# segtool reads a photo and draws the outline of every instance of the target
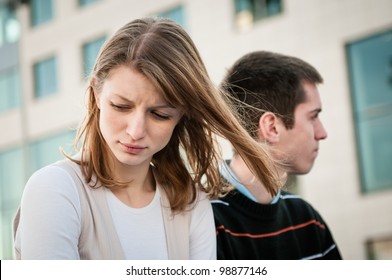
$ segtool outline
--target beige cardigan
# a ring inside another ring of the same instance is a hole
[[[63,160],[54,164],[67,171],[74,181],[78,189],[80,197],[82,216],[82,225],[81,234],[79,240],[79,251],[80,259],[99,260],[105,260],[125,259],[121,245],[113,223],[105,196],[103,187],[95,188],[91,188],[85,181],[79,165],[69,160]],[[160,189],[161,197],[161,204],[167,244],[169,259],[189,259],[189,241],[190,211],[185,211],[180,214],[172,215],[168,200],[163,189],[157,184]],[[14,220],[14,237],[18,226],[20,213],[24,209],[19,209]],[[15,259],[21,259],[21,252],[15,251]]]

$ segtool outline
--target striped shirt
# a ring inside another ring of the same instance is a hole
[[[218,259],[267,259],[274,260],[307,259],[343,259],[327,225],[318,212],[308,203],[299,196],[282,191],[276,203],[264,205],[253,201],[235,189],[223,198],[211,201],[214,213],[217,237]]]

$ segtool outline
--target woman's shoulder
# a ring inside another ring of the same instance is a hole
[[[67,174],[67,171],[63,168],[61,167],[67,165],[67,160],[61,160],[59,161],[58,161],[42,167],[38,169],[33,173],[29,179],[29,181],[34,180],[32,181],[43,179],[47,180],[52,178],[63,177]]]
[[[199,213],[209,212],[212,208],[210,200],[207,193],[204,191],[199,189],[196,193],[196,198],[194,202],[190,205],[190,209],[192,209],[194,214]]]
[[[197,196],[196,200],[198,201],[202,201],[206,200],[209,201],[209,199],[208,195],[205,191],[201,189],[197,189]]]
[[[57,193],[67,194],[73,196],[75,195],[76,185],[75,181],[70,174],[70,170],[67,170],[66,166],[72,166],[74,163],[67,159],[66,159],[50,164],[39,169],[32,174],[28,180],[25,187],[24,192],[26,194],[32,191],[36,192],[39,191],[52,193],[56,192]]]

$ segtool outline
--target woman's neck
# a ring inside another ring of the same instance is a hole
[[[114,169],[114,175],[116,180],[123,182],[127,182],[127,186],[124,188],[116,189],[112,189],[112,193],[119,199],[124,203],[129,206],[135,208],[140,208],[145,206],[149,204],[152,200],[154,196],[156,188],[155,180],[150,164],[146,165],[138,166],[132,166],[132,167],[122,164],[117,164]]]

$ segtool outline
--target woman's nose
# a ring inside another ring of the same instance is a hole
[[[144,115],[140,113],[134,111],[131,115],[127,125],[127,134],[129,134],[133,140],[137,140],[141,139],[145,136],[146,132],[146,120]]]

